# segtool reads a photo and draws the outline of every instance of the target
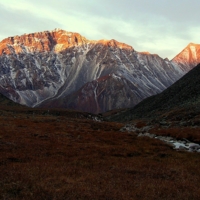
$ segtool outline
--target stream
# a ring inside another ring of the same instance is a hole
[[[184,139],[178,140],[172,137],[168,136],[159,136],[154,134],[148,133],[148,130],[152,127],[148,126],[144,127],[140,129],[130,124],[128,124],[121,129],[122,132],[126,131],[130,132],[134,132],[136,133],[138,137],[147,137],[155,139],[158,139],[165,142],[166,143],[170,145],[172,145],[175,150],[183,150],[191,152],[199,152],[200,154],[200,145],[196,143],[194,143],[186,139]]]

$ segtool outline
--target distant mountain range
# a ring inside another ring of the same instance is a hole
[[[141,102],[133,108],[120,111],[114,114],[108,115],[107,119],[117,121],[128,121],[136,119],[152,119],[176,121],[184,121],[184,123],[192,125],[191,123],[200,125],[200,64],[193,69],[185,75],[179,80],[160,94],[147,98]]]
[[[133,107],[147,97],[160,93],[171,85],[194,67],[200,62],[200,45],[190,43],[183,51],[170,61],[167,59],[163,59],[157,55],[136,51],[129,45],[112,40],[106,40],[92,41],[85,38],[79,34],[57,29],[55,30],[29,34],[7,38],[0,42],[0,93],[18,103],[32,107],[63,108],[67,108],[94,113],[104,112],[109,110],[129,107]]]

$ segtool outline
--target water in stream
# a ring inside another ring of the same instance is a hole
[[[126,125],[126,126],[121,129],[121,131],[138,132],[138,137],[144,137],[144,136],[156,139],[158,139],[167,143],[168,144],[172,145],[174,149],[179,150],[185,150],[191,152],[200,152],[200,145],[196,143],[194,143],[186,139],[178,140],[172,137],[166,136],[156,136],[158,135],[148,133],[148,129],[149,131],[150,127],[144,127],[141,129],[139,129],[133,125],[129,124]]]

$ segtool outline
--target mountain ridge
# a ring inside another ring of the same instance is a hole
[[[200,63],[195,68],[190,71],[176,82],[168,88],[161,93],[157,95],[152,96],[144,100],[131,109],[124,110],[113,115],[108,116],[107,119],[118,120],[116,121],[124,120],[126,121],[138,119],[156,119],[163,120],[180,121],[184,120],[190,123],[200,123],[200,120],[198,121],[200,110],[200,96],[199,92],[200,88],[199,80],[200,76]]]
[[[71,105],[68,99],[73,99],[77,104],[73,104],[73,109],[80,109],[86,111],[90,110],[91,102],[98,100],[98,105],[102,105],[100,109],[91,109],[95,113],[108,111],[106,109],[115,109],[133,106],[149,96],[157,94],[161,92],[172,84],[186,73],[193,68],[194,63],[187,65],[179,65],[178,61],[174,59],[171,61],[162,58],[155,54],[150,54],[146,52],[137,52],[129,45],[113,40],[89,40],[77,33],[69,32],[59,29],[54,30],[22,35],[8,38],[0,42],[0,63],[1,67],[0,76],[0,92],[4,95],[16,102],[32,107],[52,107],[52,105],[63,107]],[[99,87],[106,91],[105,93],[99,92],[99,98],[96,98],[94,92],[89,90],[88,93],[93,92],[92,100],[87,100],[87,92],[84,93],[84,100],[83,104],[89,109],[87,110],[79,105],[78,100],[84,91],[88,90],[88,84],[95,84],[94,80],[104,80],[101,78],[110,76],[115,83],[114,90],[104,81],[97,81]],[[129,93],[133,97],[132,101],[122,101],[124,93]],[[120,103],[105,105],[111,96]],[[119,77],[117,82],[113,77]],[[105,89],[110,87],[110,91]],[[136,88],[133,90],[126,88]]]

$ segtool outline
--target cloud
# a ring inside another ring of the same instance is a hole
[[[0,31],[1,39],[5,38],[9,36],[13,36],[18,34],[20,35],[24,33],[42,31],[45,29],[52,29],[60,26],[60,24],[54,20],[43,17],[37,16],[25,10],[19,10],[9,9],[4,6],[0,4],[0,10],[1,16],[3,20],[0,21],[1,33]]]
[[[0,12],[3,20],[0,21],[1,29],[0,37],[2,38],[13,35],[46,30],[51,30],[55,28],[61,28],[69,31],[78,32],[89,39],[114,39],[132,45],[137,51],[148,51],[153,53],[157,53],[163,57],[173,57],[184,47],[190,42],[199,42],[198,34],[200,28],[198,12],[200,4],[197,0],[153,0],[149,1],[129,0],[118,1],[114,0],[95,0],[91,1],[75,0],[61,0],[57,1],[53,0],[22,0],[16,1],[12,0],[8,0],[0,4]]]

